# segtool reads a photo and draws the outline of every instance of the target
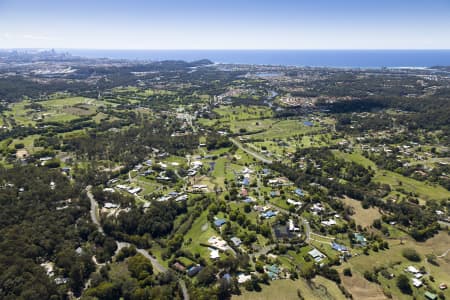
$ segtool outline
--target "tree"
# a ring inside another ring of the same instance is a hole
[[[346,276],[352,276],[352,272],[350,268],[346,268],[343,270],[343,274]]]
[[[436,266],[439,266],[439,264],[436,259],[437,258],[436,255],[432,254],[428,254],[427,257],[427,262]]]
[[[411,248],[406,248],[402,251],[402,255],[406,258],[411,261],[418,262],[422,261],[421,260],[420,254],[415,250]]]
[[[128,259],[128,269],[133,277],[139,279],[137,280],[142,280],[149,276],[153,274],[153,268],[151,262],[146,258],[140,254],[138,254]]]
[[[229,299],[231,295],[231,282],[228,280],[224,278],[220,278],[222,279],[219,279],[218,292],[218,299]]]
[[[412,290],[410,284],[409,285],[409,280],[407,276],[403,274],[400,274],[397,278],[397,280],[396,284],[402,293],[410,295],[412,294]]]
[[[199,284],[204,285],[208,285],[214,282],[216,277],[215,276],[215,275],[217,272],[216,268],[213,266],[207,266],[204,268],[198,273],[197,278]]]
[[[82,289],[83,285],[83,272],[80,265],[78,265],[74,264],[71,269],[69,275],[70,281],[70,285],[75,295],[79,295]]]
[[[94,288],[92,288],[86,291],[86,296],[97,297],[95,298],[102,299],[111,300],[118,299],[120,296],[120,288],[114,284],[110,282],[103,282]]]
[[[373,222],[373,227],[378,228],[376,229],[381,229],[381,220],[379,219],[375,219]]]

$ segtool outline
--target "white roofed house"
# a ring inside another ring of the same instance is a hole
[[[243,283],[247,281],[251,280],[251,275],[246,275],[241,273],[241,275],[240,273],[237,277],[238,283]]]
[[[320,222],[324,225],[327,226],[332,226],[337,224],[335,220],[331,219],[329,220]]]
[[[321,203],[314,203],[310,209],[313,213],[313,214],[317,214],[315,215],[322,213],[325,209],[322,205]]]
[[[412,278],[413,285],[417,288],[421,287],[423,284],[424,283],[420,280],[416,278]]]
[[[117,208],[120,206],[117,204],[112,203],[108,202],[107,201],[104,205],[104,208],[108,209]]]
[[[240,246],[242,242],[241,239],[240,239],[237,237],[233,237],[229,240],[231,240],[235,246]]]
[[[419,273],[419,270],[413,266],[408,266],[405,271],[409,272],[413,274]]]
[[[219,250],[217,249],[209,248],[210,250],[210,258],[212,259],[216,259],[220,258]]]
[[[308,252],[308,254],[317,262],[319,262],[323,260],[326,256],[322,253],[316,249],[314,249]]]
[[[295,222],[291,219],[289,219],[288,222],[289,231],[292,231],[290,232],[294,231],[297,232],[295,231],[300,231],[300,228],[295,226],[294,223]]]
[[[127,190],[130,194],[135,194],[139,193],[142,189],[143,188],[137,187],[133,188],[131,188]]]
[[[291,199],[287,199],[287,203],[291,205],[297,206],[301,207],[302,206],[302,202],[293,200]]]

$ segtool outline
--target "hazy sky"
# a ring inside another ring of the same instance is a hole
[[[123,1],[101,0],[0,0],[0,48],[60,48],[131,49],[450,49],[450,0],[243,0],[146,0],[129,0]]]

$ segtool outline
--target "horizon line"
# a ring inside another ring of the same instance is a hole
[[[450,51],[450,48],[413,48],[409,49],[405,48],[241,48],[226,49],[220,48],[70,48],[48,47],[9,47],[3,48],[3,46],[0,50],[98,50],[105,51],[103,50],[118,51]]]

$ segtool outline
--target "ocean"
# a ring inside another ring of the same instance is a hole
[[[169,60],[178,60],[191,61],[203,59],[208,59],[216,63],[227,63],[269,65],[300,66],[323,67],[356,68],[406,67],[419,68],[437,66],[450,66],[450,50],[101,50],[79,49],[57,49],[60,51],[68,52],[74,55],[92,58],[104,58],[138,60],[150,60],[154,61]]]

